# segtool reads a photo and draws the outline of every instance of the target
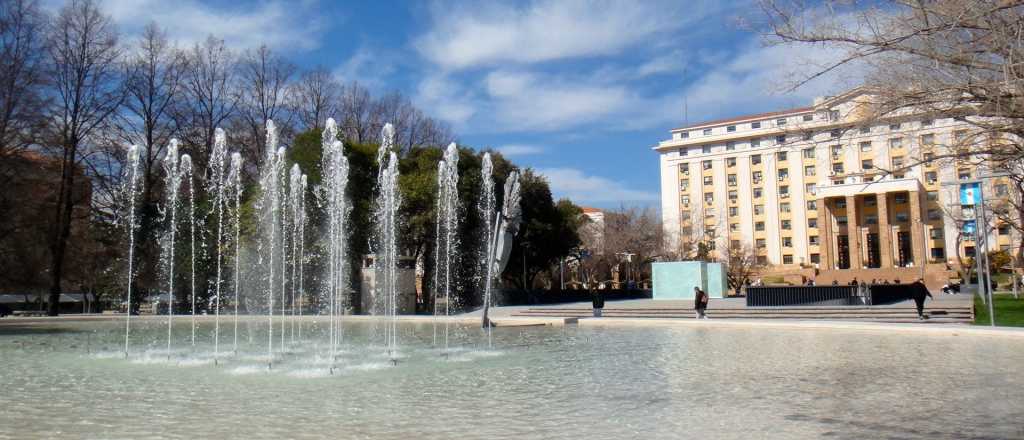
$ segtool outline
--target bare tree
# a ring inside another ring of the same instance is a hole
[[[9,182],[14,176],[14,157],[22,154],[37,140],[37,136],[44,121],[41,111],[45,104],[42,89],[45,80],[44,71],[45,17],[34,0],[12,0],[0,3],[0,188],[10,188]],[[11,194],[6,190],[0,190],[0,211],[7,212],[13,208]],[[0,241],[6,237],[18,227],[14,221],[0,222]]]
[[[73,220],[73,209],[90,190],[75,180],[82,173],[79,169],[81,155],[96,130],[115,112],[123,99],[118,80],[120,55],[117,31],[110,18],[103,15],[92,0],[73,0],[62,8],[49,28],[48,43],[48,74],[54,97],[53,113],[50,118],[53,125],[53,144],[61,163],[61,179],[58,185],[51,243],[51,282],[48,314],[58,314],[59,297],[62,292],[61,281],[65,271],[64,262]]]
[[[720,260],[725,265],[726,273],[726,277],[729,285],[736,293],[740,293],[741,289],[764,267],[758,262],[757,253],[750,245],[736,244],[731,243],[725,250]]]
[[[236,64],[235,56],[225,45],[224,41],[211,36],[202,43],[197,43],[187,54],[185,68],[182,77],[182,84],[184,88],[184,102],[178,108],[176,119],[183,132],[187,145],[191,150],[193,159],[201,167],[205,167],[206,156],[212,148],[216,129],[225,125],[236,112],[239,100],[238,95],[234,87]]]
[[[291,97],[297,120],[301,130],[311,129],[319,130],[328,117],[337,117],[338,108],[342,86],[331,74],[327,69],[321,66],[302,74],[298,80],[292,86]]]
[[[882,7],[851,2],[830,1],[823,4],[810,5],[800,1],[762,0],[761,5],[767,19],[765,31],[772,43],[832,47],[842,54],[837,60],[808,72],[793,83],[794,88],[844,66],[857,65],[867,71],[864,83],[867,93],[860,110],[866,120],[903,117],[908,114],[954,115],[972,128],[927,158],[910,161],[903,168],[930,161],[973,164],[988,170],[1020,170],[1024,149],[1024,73],[1020,61],[1024,55],[1020,28],[1024,18],[1024,9],[1018,1],[968,0],[938,0],[934,1],[892,0]],[[1024,218],[1024,206],[1018,206],[1013,217],[1018,231]],[[1013,177],[1017,187],[1024,186],[1024,177],[1019,172]],[[1017,249],[1019,261],[1024,250]]]
[[[340,115],[339,124],[344,138],[352,142],[364,143],[373,141],[380,129],[374,130],[377,126],[374,120],[376,105],[368,89],[355,82],[345,86],[341,94],[339,107]]]
[[[260,161],[265,143],[265,128],[268,120],[274,121],[282,138],[288,138],[291,122],[291,113],[288,108],[287,93],[290,87],[290,81],[296,70],[294,65],[274,53],[265,45],[253,51],[247,51],[241,60],[239,69],[240,105],[241,115],[246,127],[248,140],[244,143],[252,149],[250,156]]]

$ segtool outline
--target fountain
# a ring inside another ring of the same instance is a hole
[[[340,317],[344,315],[344,308],[347,303],[344,299],[349,269],[347,258],[348,216],[350,208],[347,192],[349,165],[344,153],[343,144],[337,140],[337,128],[334,119],[328,119],[322,134],[322,183],[319,191],[321,203],[327,218],[326,238],[327,248],[327,274],[325,283],[326,291],[323,297],[328,302],[329,324],[329,353],[331,365],[329,372],[333,373],[336,359],[336,349],[341,339],[343,328]],[[306,180],[303,176],[303,188]]]
[[[134,267],[135,233],[138,226],[136,219],[136,202],[141,189],[139,181],[140,161],[140,154],[138,145],[131,145],[127,152],[127,164],[125,170],[125,176],[122,182],[122,196],[128,198],[127,228],[129,239],[127,281],[127,303],[125,329],[124,355],[127,359],[129,352],[129,343],[132,308],[132,294]]]
[[[488,311],[491,303],[490,284],[495,276],[493,264],[491,264],[491,257],[494,252],[494,241],[491,236],[494,228],[495,208],[496,201],[492,159],[490,153],[484,153],[482,160],[481,173],[482,186],[477,207],[483,233],[480,238],[484,245],[480,249],[481,253],[477,270],[480,275],[479,287],[483,294],[483,310]],[[491,326],[485,324],[488,337],[488,346],[491,342]]]
[[[168,220],[166,236],[163,243],[168,285],[167,354],[168,361],[171,355],[174,306],[175,246],[177,227],[177,213],[179,201],[179,193],[183,176],[189,176],[190,180],[192,168],[190,155],[184,154],[178,155],[179,145],[177,139],[172,139],[163,162],[165,177],[166,204],[163,208],[164,216]]]
[[[482,325],[486,328],[493,326],[488,315],[489,311],[493,278],[502,273],[507,264],[511,251],[513,237],[516,235],[521,219],[520,193],[519,176],[517,171],[512,171],[506,180],[504,188],[504,196],[502,210],[495,214],[495,220],[492,226],[494,231],[489,237],[487,261],[488,270],[484,294],[485,302],[482,315]]]
[[[398,264],[397,217],[401,202],[398,190],[398,157],[392,149],[394,144],[394,127],[387,123],[382,130],[382,143],[378,152],[378,175],[377,186],[379,191],[374,218],[376,229],[374,251],[376,255],[374,260],[375,280],[375,301],[381,305],[378,310],[385,319],[385,346],[393,364],[397,363]]]
[[[277,137],[276,128],[273,122],[268,120],[266,124],[266,153],[260,177],[261,193],[257,206],[257,210],[263,217],[260,222],[261,239],[259,245],[259,264],[265,268],[268,326],[267,364],[270,369],[273,365],[273,336],[275,292],[275,251],[280,249],[277,245],[279,239],[278,232],[281,221],[281,177],[285,155],[285,149],[277,147]]]
[[[235,249],[234,256],[235,261],[234,276],[234,311],[233,352],[237,355],[238,347],[238,324],[240,280],[240,268],[241,258],[240,245],[241,216],[240,211],[243,188],[241,182],[241,175],[242,159],[240,153],[234,152],[231,157],[229,172],[226,183],[230,188],[234,189],[233,221],[235,229],[234,240],[234,245]]]
[[[458,216],[459,212],[458,187],[458,166],[459,154],[455,143],[451,143],[444,152],[443,158],[438,165],[438,188],[436,222],[436,242],[434,288],[435,343],[436,343],[436,318],[439,314],[438,305],[438,294],[443,292],[445,307],[444,313],[445,317],[450,316],[452,286],[453,282],[452,278],[453,266],[458,264],[452,261],[458,254]],[[444,338],[444,348],[446,354],[449,347],[449,321],[445,319]]]

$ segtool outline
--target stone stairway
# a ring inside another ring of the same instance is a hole
[[[773,319],[828,320],[872,322],[919,322],[913,303],[880,306],[803,306],[742,308],[738,307],[725,307],[716,309],[713,305],[706,312],[711,319]],[[603,311],[603,317],[626,318],[668,318],[691,319],[695,318],[692,307],[670,305],[645,307],[641,306],[619,307],[606,305]],[[925,322],[936,323],[958,323],[965,324],[974,322],[973,303],[962,301],[938,301],[926,303],[925,312],[930,318]],[[579,318],[592,317],[592,309],[582,305],[535,307],[512,312],[511,316],[528,317],[550,317]]]

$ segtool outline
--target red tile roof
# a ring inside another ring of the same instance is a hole
[[[802,107],[790,109],[741,116],[714,120],[707,121],[691,125],[673,129],[673,131],[707,126],[725,124],[731,122],[735,122],[754,119],[767,118],[786,114],[801,113],[813,111],[814,107]]]

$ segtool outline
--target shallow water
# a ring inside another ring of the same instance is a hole
[[[192,348],[187,318],[175,324],[175,350],[166,352],[166,323],[157,319],[137,319],[130,358],[123,359],[123,321],[64,323],[49,328],[0,326],[0,438],[373,438],[418,439],[473,438],[690,438],[713,439],[814,438],[987,439],[1024,438],[1024,380],[1018,370],[1024,363],[1024,341],[998,338],[897,335],[844,331],[714,328],[634,328],[542,327],[494,329],[492,349],[479,328],[453,325],[452,350],[446,355],[432,345],[431,324],[400,324],[398,364],[393,367],[370,323],[345,323],[345,341],[331,374],[324,322],[303,324],[306,338],[275,354],[273,369],[267,369],[265,320],[255,320],[240,324],[240,353],[231,353],[231,324],[221,328],[222,355],[214,365],[211,322],[202,321],[199,346]]]

